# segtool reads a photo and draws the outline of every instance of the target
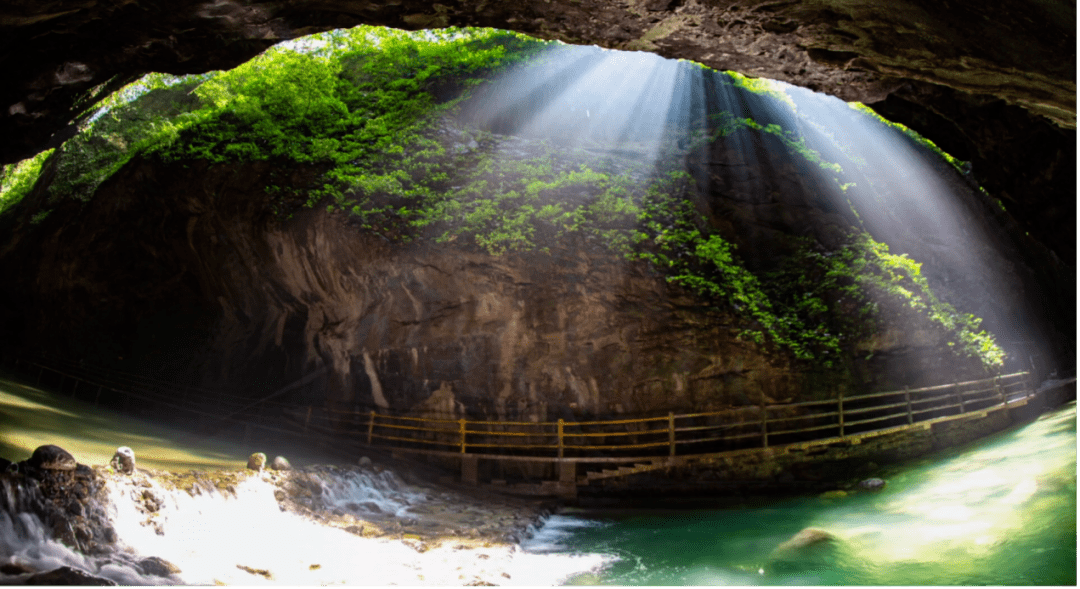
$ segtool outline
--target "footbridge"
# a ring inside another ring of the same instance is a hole
[[[517,494],[575,497],[578,489],[640,474],[698,464],[723,463],[735,468],[738,461],[763,456],[811,457],[912,433],[983,423],[980,436],[1008,427],[1011,414],[1030,405],[1043,405],[1049,397],[1075,396],[1075,378],[1047,381],[1037,388],[1031,372],[1019,372],[990,378],[820,400],[735,407],[713,411],[598,420],[559,419],[542,421],[476,420],[459,417],[405,414],[376,409],[362,411],[299,403],[293,394],[321,376],[314,372],[257,400],[79,365],[11,358],[3,367],[38,385],[96,404],[108,400],[109,408],[126,413],[161,415],[161,408],[180,424],[197,427],[199,436],[230,435],[252,449],[285,438],[320,445],[349,457],[373,448],[401,457],[425,457],[460,466],[459,482]],[[554,466],[554,474],[547,480],[512,483],[493,474],[496,462]]]

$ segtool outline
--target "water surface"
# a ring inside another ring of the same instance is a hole
[[[932,457],[884,471],[888,486],[880,492],[854,492],[842,497],[819,495],[719,509],[675,510],[570,511],[554,517],[524,548],[547,553],[600,554],[606,558],[603,567],[568,579],[569,584],[680,585],[775,585],[779,584],[936,585],[980,584],[1003,585],[1076,585],[1076,411],[1074,402],[1044,415],[1035,422]],[[819,529],[833,537],[802,548],[782,545],[805,528]]]

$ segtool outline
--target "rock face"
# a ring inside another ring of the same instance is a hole
[[[118,538],[105,509],[108,500],[103,481],[97,472],[84,465],[77,465],[67,452],[55,445],[39,448],[31,459],[25,461],[25,468],[17,473],[0,473],[0,510],[12,514],[26,512],[35,514],[57,540],[86,554],[100,554],[111,549]],[[75,466],[67,469],[46,468],[38,465],[58,464]],[[59,579],[51,582],[42,581],[38,584],[63,584]]]
[[[0,309],[19,309],[26,345],[52,346],[52,332],[71,335],[59,344],[71,355],[88,354],[92,364],[109,364],[130,351],[160,377],[172,363],[176,373],[197,374],[202,382],[256,398],[301,380],[292,401],[338,409],[407,410],[442,416],[531,420],[713,410],[787,400],[832,397],[842,390],[879,390],[978,375],[971,362],[959,362],[925,321],[902,309],[889,309],[888,318],[843,369],[831,372],[794,364],[793,357],[737,336],[743,327],[730,310],[706,307],[643,262],[632,262],[597,245],[553,247],[551,251],[495,256],[452,243],[393,244],[357,228],[349,216],[304,209],[287,221],[273,216],[262,188],[276,182],[282,172],[269,163],[214,165],[202,162],[168,164],[136,159],[111,178],[89,203],[60,203],[42,225],[23,224],[0,253],[0,273],[16,277],[4,291],[13,301]],[[707,186],[698,207],[758,270],[775,264],[790,236],[808,236],[833,246],[840,231],[856,223],[823,197],[829,187],[788,157],[786,147],[769,134],[747,149],[744,134],[713,143],[699,161],[687,162]],[[926,272],[937,284],[952,285],[961,307],[987,317],[996,309],[1013,309],[1012,299],[994,299],[981,287],[989,276],[1004,275],[1003,296],[1027,299],[1026,268],[1010,254],[1009,232],[996,229],[987,248],[976,251],[907,234],[916,261],[968,256],[979,263],[929,263]],[[951,167],[943,175],[969,208],[987,206]],[[287,171],[287,181],[305,187],[318,171],[298,167]],[[903,227],[902,215],[867,213],[866,223]],[[524,151],[531,140],[503,138],[501,152]],[[1004,323],[999,315],[988,328],[996,332]]]
[[[493,3],[476,0],[447,4],[404,0],[388,4],[323,1],[315,11],[299,0],[207,3],[184,0],[164,6],[137,0],[118,8],[108,4],[68,0],[41,5],[22,2],[0,9],[0,32],[17,51],[7,52],[0,62],[6,77],[0,92],[0,162],[18,161],[75,132],[66,126],[100,93],[99,84],[112,90],[148,71],[190,73],[233,67],[276,42],[317,31],[366,23],[409,29],[467,25],[506,28],[541,37],[613,48],[653,51],[668,57],[692,59],[711,67],[773,78],[869,104],[914,128],[960,158],[972,161],[975,178],[1014,210],[1020,225],[1071,267],[1075,267],[1075,43],[1075,6],[1069,3],[966,0],[939,5],[915,0],[874,0],[777,3],[767,0],[663,1],[557,0],[541,3]]]

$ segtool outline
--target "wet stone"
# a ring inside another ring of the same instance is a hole
[[[266,464],[267,459],[265,454],[260,452],[252,454],[249,458],[247,464],[247,469],[258,471],[262,471]]]
[[[75,470],[78,465],[73,456],[65,450],[55,445],[44,445],[36,448],[31,457],[26,463],[30,466],[45,470],[57,470],[66,471]]]
[[[271,463],[269,467],[273,470],[291,470],[291,465],[288,460],[281,456],[276,456]]]
[[[162,577],[166,577],[172,574],[180,573],[181,569],[175,565],[159,557],[152,556],[142,560],[138,563],[138,567],[146,574]]]
[[[135,456],[133,450],[129,447],[124,446],[117,449],[109,465],[117,472],[125,474],[133,474],[135,470]]]
[[[20,575],[35,572],[35,569],[25,564],[19,563],[7,563],[0,566],[0,573],[7,575]]]
[[[871,490],[880,490],[884,488],[887,483],[883,479],[877,478],[870,478],[859,482],[858,485],[861,488]]]
[[[100,578],[83,571],[70,567],[64,566],[49,572],[36,574],[22,581],[27,585],[72,585],[95,586],[114,586],[118,584],[108,579]]]

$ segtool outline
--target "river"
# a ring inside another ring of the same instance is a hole
[[[1076,408],[1073,402],[1043,415],[1037,421],[919,461],[887,469],[882,476],[888,483],[883,490],[782,499],[718,509],[674,510],[571,510],[555,516],[523,547],[529,551],[551,554],[601,555],[605,562],[599,569],[567,579],[570,584],[674,585],[928,585],[1076,585]],[[820,530],[832,537],[802,548],[782,545],[805,528]]]
[[[920,461],[885,468],[880,476],[888,481],[884,489],[788,498],[762,498],[740,504],[717,499],[710,509],[597,510],[567,509],[549,517],[519,548],[491,546],[460,551],[452,544],[422,552],[391,538],[363,538],[279,511],[271,484],[257,476],[238,486],[235,498],[215,496],[193,498],[185,493],[154,488],[164,499],[159,518],[164,522],[164,534],[146,526],[127,498],[134,483],[111,484],[114,522],[127,557],[89,558],[44,537],[40,523],[25,515],[0,513],[0,558],[42,570],[67,565],[126,584],[458,584],[473,582],[508,584],[734,585],[829,584],[888,585],[1076,585],[1076,410],[1074,402],[1047,413],[1036,421]],[[21,459],[39,444],[56,443],[70,449],[81,462],[103,465],[121,443],[142,449],[140,464],[171,470],[238,466],[251,449],[238,444],[198,440],[185,433],[105,412],[85,403],[5,381],[0,385],[1,449],[12,458]],[[353,494],[340,501],[376,500],[404,512],[440,502],[453,506],[455,499],[441,491],[406,484],[395,477],[349,475],[349,485],[324,474],[327,497],[337,485]],[[184,571],[170,578],[143,575],[132,562],[150,555],[166,558]],[[819,541],[800,547],[790,540],[800,534]],[[264,578],[246,571],[265,568],[274,572]],[[0,582],[22,579],[0,572]],[[294,455],[302,463],[323,457]]]

